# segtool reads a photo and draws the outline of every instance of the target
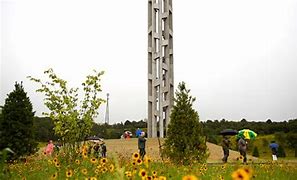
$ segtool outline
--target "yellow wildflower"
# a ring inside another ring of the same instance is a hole
[[[136,152],[137,153],[133,153],[132,158],[133,159],[139,159],[140,158],[140,154]]]
[[[56,173],[53,174],[50,179],[52,180],[57,179],[58,175],[57,171]]]
[[[84,168],[81,170],[82,174],[87,175],[87,170],[88,169]]]
[[[96,158],[92,158],[90,159],[91,163],[95,164],[97,161],[97,159]]]
[[[147,175],[146,171],[144,170],[146,169],[141,169],[139,172],[139,176],[142,177],[146,177]]]
[[[192,175],[187,175],[183,177],[182,180],[198,180],[198,178],[196,176]]]
[[[72,177],[73,174],[73,170],[70,169],[66,171],[66,177]]]

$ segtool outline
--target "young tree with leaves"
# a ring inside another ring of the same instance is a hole
[[[94,70],[93,74],[87,76],[85,81],[82,83],[84,95],[82,100],[80,102],[78,96],[79,96],[78,92],[79,88],[67,88],[67,81],[60,78],[54,73],[53,69],[49,69],[43,72],[48,76],[49,80],[45,82],[43,82],[39,79],[29,76],[28,78],[33,81],[38,83],[42,86],[36,91],[43,93],[45,96],[44,103],[50,111],[49,113],[42,113],[45,115],[50,117],[54,122],[55,127],[54,128],[56,135],[62,138],[63,141],[69,143],[73,145],[77,142],[83,140],[90,132],[93,124],[93,120],[98,114],[98,110],[101,104],[105,102],[105,100],[99,97],[99,93],[102,92],[100,82],[104,71],[98,72]]]
[[[192,108],[194,100],[196,99],[189,95],[190,90],[186,89],[186,86],[184,82],[178,84],[178,89],[176,93],[175,105],[173,107],[170,118],[170,122],[168,126],[168,130],[167,135],[164,146],[164,155],[168,157],[171,161],[177,164],[190,164],[196,162],[206,162],[208,155],[205,136],[203,136],[202,128],[199,119],[198,113]]]
[[[27,155],[34,153],[37,149],[37,143],[35,142],[34,133],[33,122],[34,114],[33,110],[32,105],[29,98],[23,88],[22,84],[16,83],[15,88],[8,96],[5,101],[5,104],[2,111],[2,119],[0,127],[0,150],[5,148],[9,148],[15,152],[14,156],[9,158],[18,158],[22,156]]]

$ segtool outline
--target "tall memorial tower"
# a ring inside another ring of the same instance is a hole
[[[148,0],[148,109],[147,132],[149,138],[154,137],[165,137],[167,129],[170,119],[170,115],[171,109],[173,105],[174,92],[173,63],[173,36],[172,13],[172,0]]]

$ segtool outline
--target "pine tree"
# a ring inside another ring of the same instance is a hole
[[[15,152],[14,156],[9,158],[18,158],[25,155],[28,155],[36,151],[37,144],[34,139],[33,124],[34,112],[32,112],[32,105],[22,85],[23,84],[16,83],[15,88],[8,96],[5,101],[5,104],[3,108],[2,114],[2,118],[0,133],[1,131],[0,138],[0,149],[9,148]]]
[[[205,136],[203,136],[202,127],[199,121],[199,117],[197,112],[193,109],[192,105],[195,100],[196,99],[189,95],[190,90],[186,89],[185,83],[183,82],[178,84],[178,89],[176,93],[175,105],[173,107],[170,118],[171,119],[168,128],[167,137],[165,141],[164,148],[164,155],[168,157],[171,161],[177,164],[190,164],[196,162],[205,162],[208,156]]]
[[[259,152],[257,146],[255,146],[253,150],[252,156],[253,155],[255,157],[259,157]]]

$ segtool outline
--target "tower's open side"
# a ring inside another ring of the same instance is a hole
[[[170,115],[171,109],[173,105],[174,89],[173,68],[173,43],[172,8],[172,0],[148,0],[148,122],[147,120],[148,127],[147,129],[148,137],[165,137],[167,128],[170,120]]]

